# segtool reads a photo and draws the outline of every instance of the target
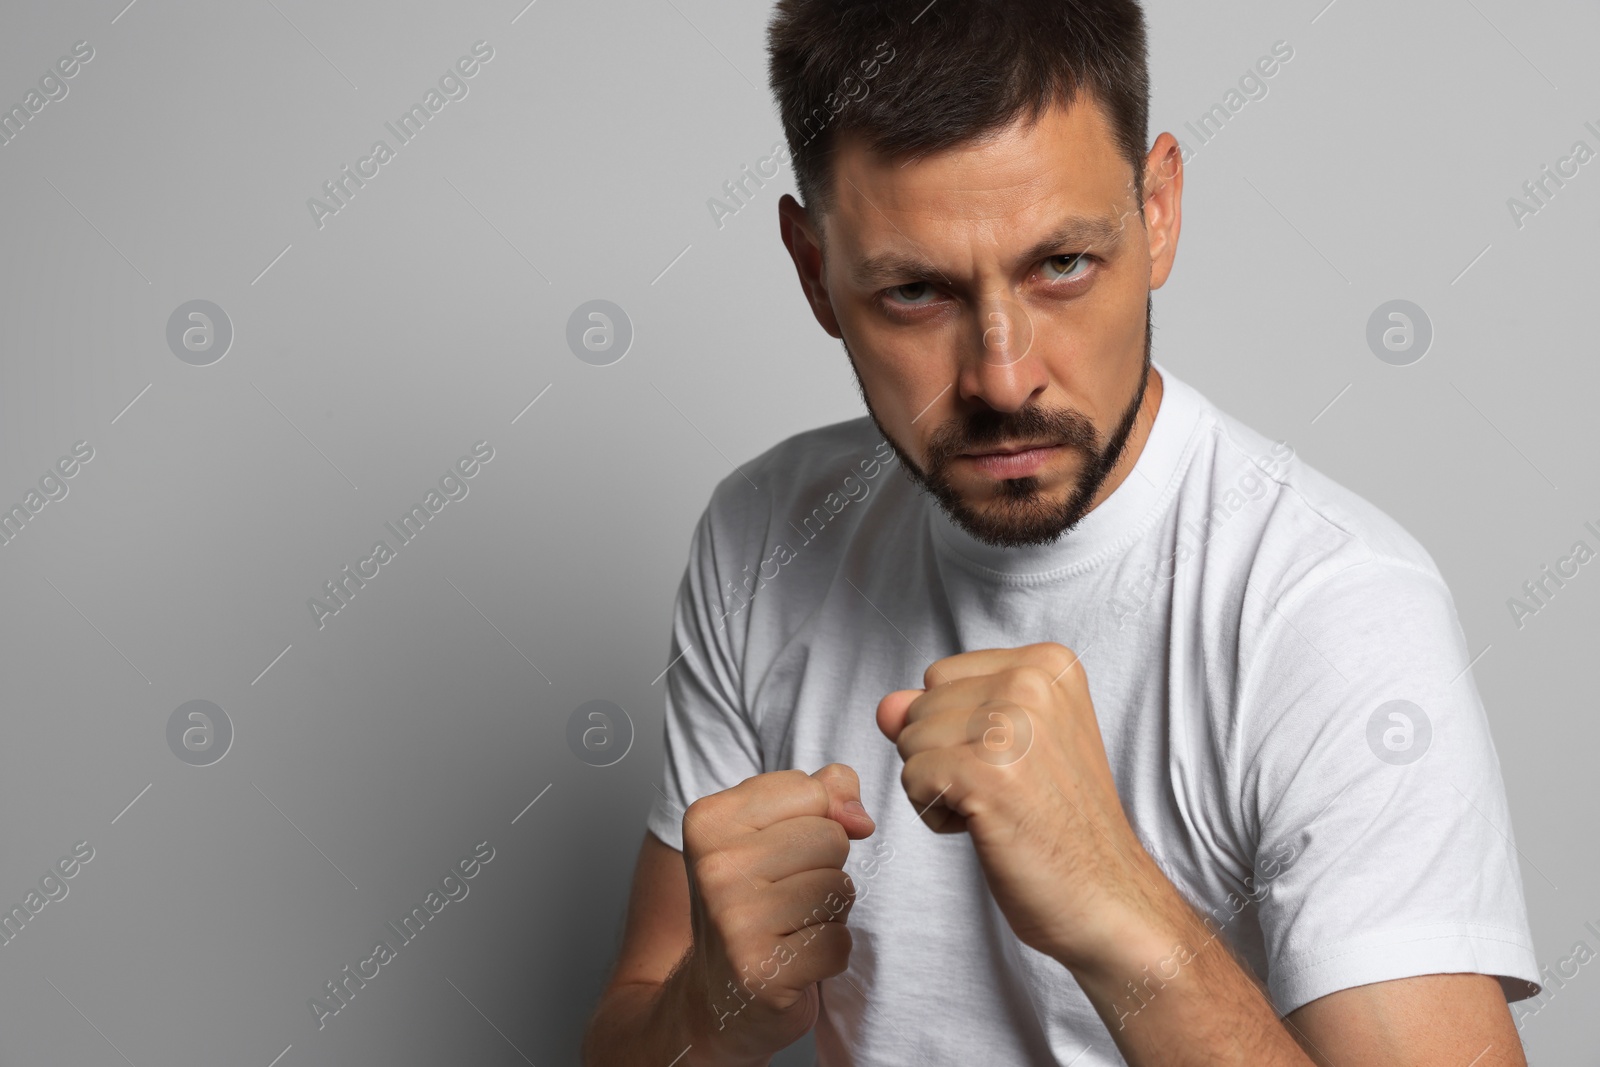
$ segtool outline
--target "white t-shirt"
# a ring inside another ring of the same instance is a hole
[[[1478,972],[1499,976],[1510,1000],[1536,993],[1538,977],[1500,770],[1451,596],[1427,550],[1387,515],[1219,409],[1156,361],[1166,388],[1135,470],[1071,531],[1047,547],[995,548],[966,535],[907,477],[867,416],[791,436],[720,482],[696,528],[676,606],[666,684],[664,785],[647,818],[650,831],[680,851],[683,807],[759,773],[843,762],[856,769],[876,833],[853,844],[847,865],[857,889],[849,970],[823,983],[816,1042],[820,1067],[974,1062],[1092,1067],[1125,1063],[1067,968],[1017,941],[989,893],[969,836],[935,834],[920,822],[900,783],[903,760],[875,724],[876,703],[891,690],[920,687],[928,663],[963,651],[1055,640],[1080,654],[1121,801],[1143,842],[1169,877],[1265,983],[1280,1014],[1341,988],[1430,972]]]

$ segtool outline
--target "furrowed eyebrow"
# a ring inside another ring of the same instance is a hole
[[[1063,248],[1075,253],[1085,252],[1112,253],[1118,247],[1125,228],[1123,219],[1104,216],[1071,216],[1019,257],[1017,264],[1028,264],[1051,255],[1063,254]],[[856,283],[863,287],[872,287],[906,276],[943,278],[944,274],[938,267],[916,255],[893,251],[870,256],[855,266],[851,273]]]

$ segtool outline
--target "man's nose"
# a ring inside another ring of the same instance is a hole
[[[1045,370],[1035,351],[1035,333],[1033,321],[1026,308],[1006,292],[997,291],[987,295],[977,303],[972,339],[960,373],[960,392],[963,398],[978,398],[997,410],[1014,411],[1026,405],[1030,398],[1048,382]]]

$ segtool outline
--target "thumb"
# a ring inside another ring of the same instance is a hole
[[[906,721],[910,705],[926,691],[922,689],[905,689],[891,692],[882,699],[877,708],[876,719],[881,732],[892,742],[898,743],[899,735],[906,725]]]
[[[846,764],[834,762],[826,765],[811,774],[825,786],[829,795],[829,808],[827,817],[839,823],[845,828],[850,839],[854,840],[867,837],[875,831],[875,824],[860,802],[859,780],[855,771]]]

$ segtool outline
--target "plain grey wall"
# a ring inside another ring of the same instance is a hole
[[[782,436],[862,413],[843,353],[806,311],[774,219],[787,170],[719,226],[707,204],[782,136],[765,85],[765,3],[695,0],[203,4],[194,0],[10,3],[0,13],[0,105],[29,113],[0,148],[0,506],[38,509],[1,550],[0,906],[64,886],[0,950],[0,1060],[7,1064],[573,1064],[582,1025],[615,951],[631,865],[659,771],[667,624],[692,525],[717,479]],[[1594,854],[1600,563],[1586,565],[1520,625],[1507,602],[1600,525],[1595,429],[1600,162],[1586,162],[1539,206],[1522,189],[1583,142],[1600,150],[1600,13],[1591,2],[1152,1],[1153,135],[1171,129],[1191,148],[1178,266],[1156,299],[1157,357],[1220,405],[1393,514],[1434,553],[1454,591],[1505,771],[1540,962],[1559,968],[1578,942],[1600,950],[1600,862]],[[356,997],[320,1029],[309,1004],[482,841],[494,855]],[[1600,1010],[1600,968],[1566,962],[1568,976],[1522,1031],[1535,1064],[1576,1064]],[[1377,358],[1366,339],[1373,311],[1395,298],[1419,305],[1434,330],[1426,357],[1401,367]],[[634,738],[612,766],[586,765],[567,742],[574,709],[598,699],[626,710]],[[573,354],[568,321],[594,299],[620,306],[634,331],[624,359],[599,367]],[[1295,54],[1207,145],[1186,131],[1280,40]],[[408,545],[386,531],[481,440],[494,454]],[[481,40],[494,50],[408,144],[386,130]],[[320,628],[307,602],[383,538],[396,554]],[[384,138],[395,152],[337,212],[318,219],[306,203]],[[178,343],[196,299],[220,308],[233,335]],[[94,852],[66,881],[47,877],[79,841]],[[81,40],[93,57],[46,79]],[[808,1043],[779,1062],[810,1063]]]

